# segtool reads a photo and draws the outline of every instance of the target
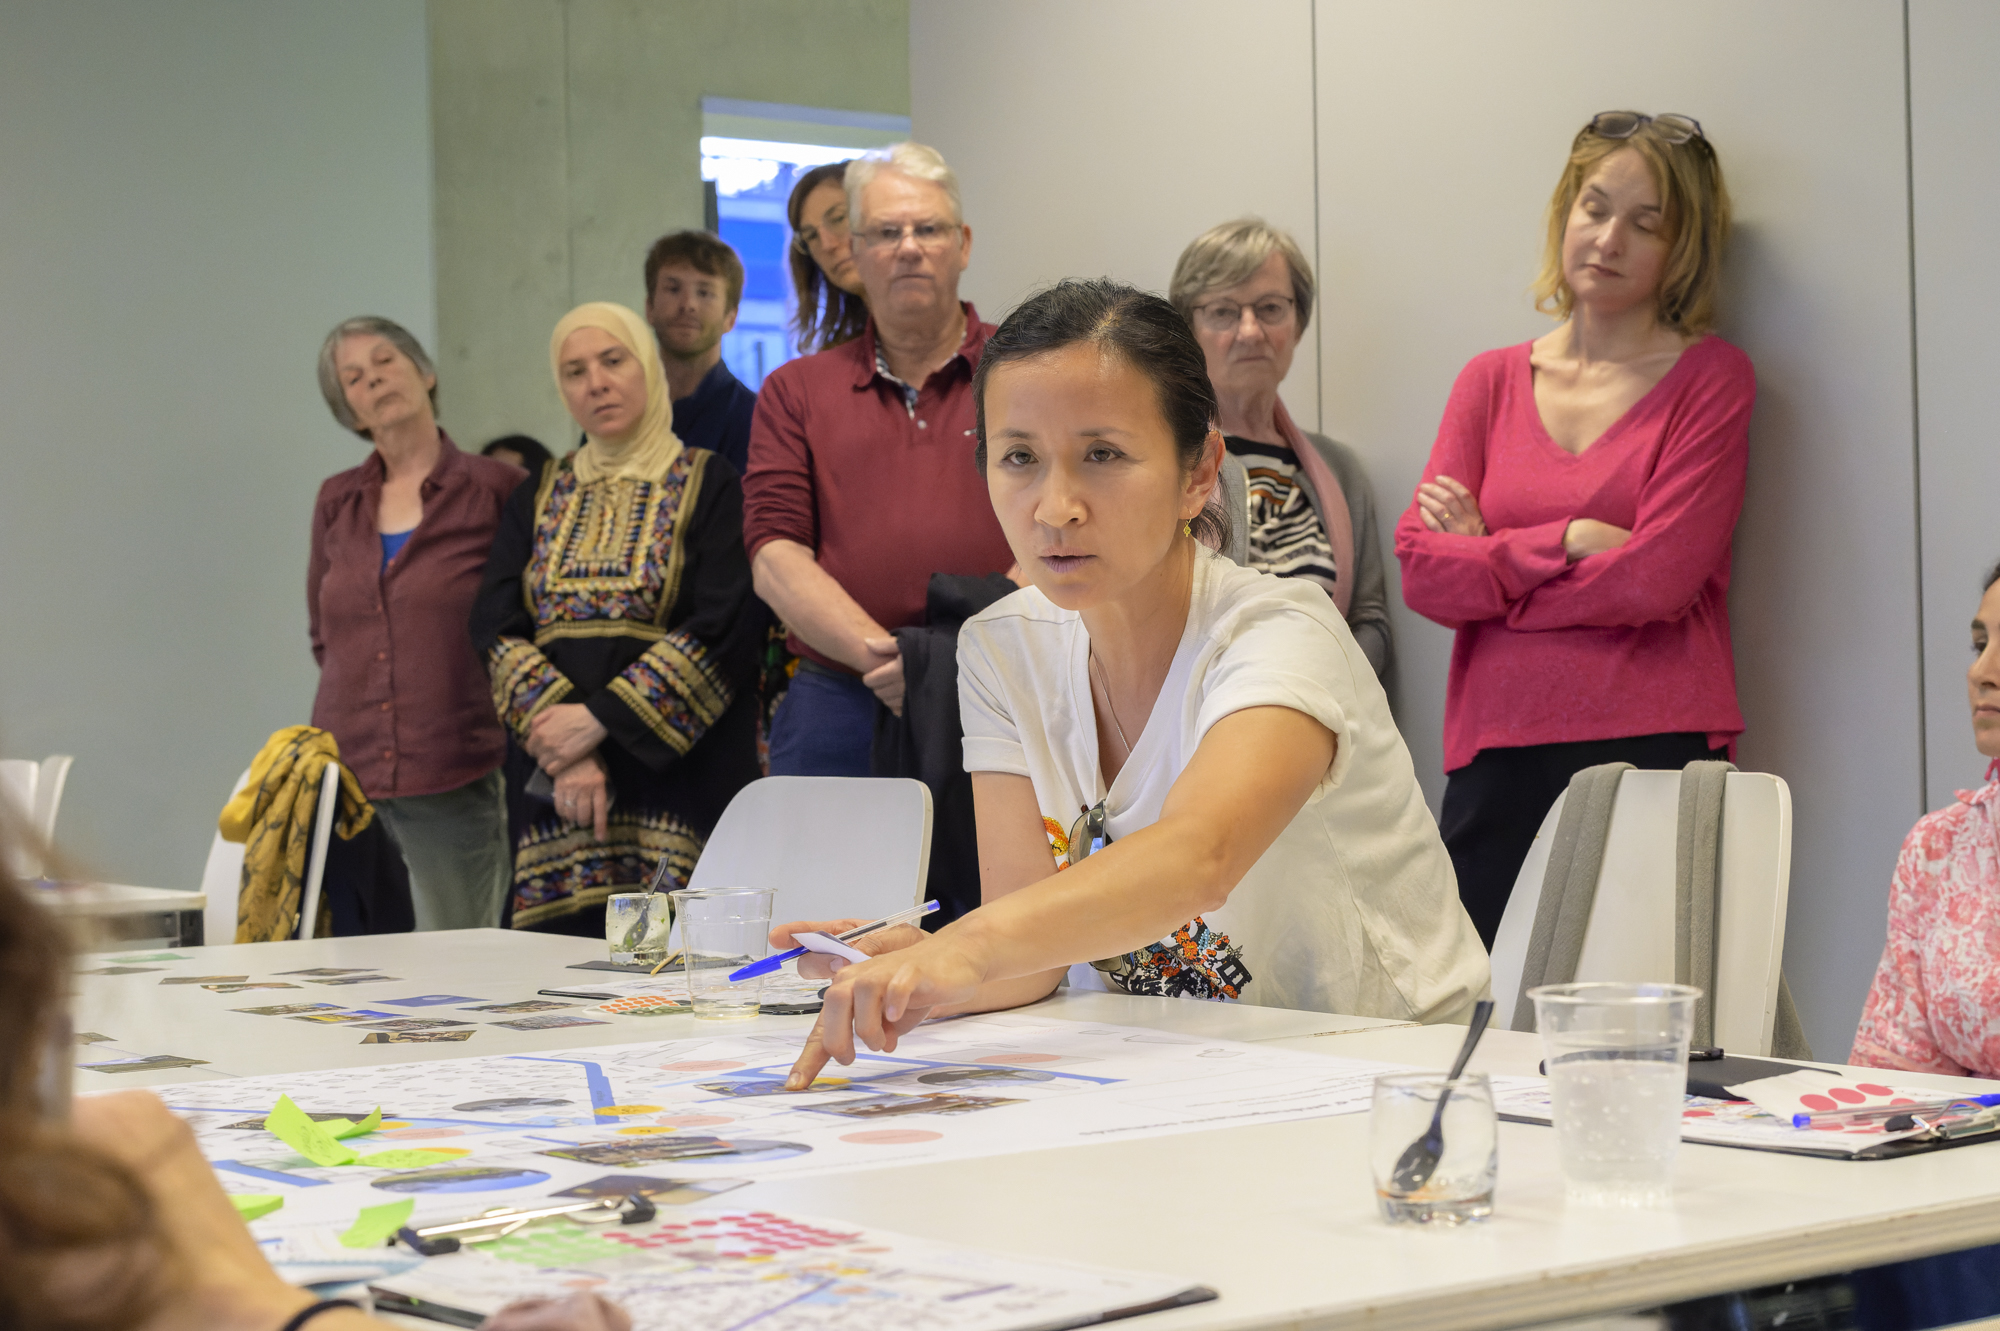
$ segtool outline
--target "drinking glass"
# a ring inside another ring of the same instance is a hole
[[[625,892],[613,894],[606,899],[605,932],[611,962],[619,965],[642,964],[650,968],[666,957],[670,928],[670,904],[666,893]]]
[[[1670,1205],[1674,1162],[1680,1139],[1691,1028],[1699,988],[1677,984],[1592,982],[1542,986],[1530,990],[1545,1051],[1558,1153],[1569,1200],[1583,1204],[1638,1207]]]
[[[1489,1079],[1484,1073],[1465,1073],[1453,1084],[1441,1122],[1443,1150],[1433,1173],[1420,1189],[1398,1191],[1391,1180],[1403,1153],[1427,1132],[1448,1078],[1439,1072],[1408,1072],[1381,1076],[1375,1079],[1370,1124],[1370,1157],[1381,1214],[1392,1223],[1455,1225],[1491,1216],[1497,1168],[1497,1118]]]
[[[739,1019],[758,1015],[764,976],[732,982],[729,973],[767,955],[775,889],[734,887],[710,889],[686,889],[670,892],[695,1019]]]

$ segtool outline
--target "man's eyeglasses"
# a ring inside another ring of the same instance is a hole
[[[1650,123],[1659,139],[1671,145],[1681,145],[1692,139],[1706,139],[1698,121],[1691,117],[1673,113],[1654,116],[1632,111],[1608,111],[1595,115],[1587,126],[1591,132],[1602,138],[1615,140],[1628,138]]]
[[[882,250],[898,248],[907,235],[919,248],[928,251],[941,250],[950,244],[960,229],[957,224],[937,221],[925,221],[906,225],[883,223],[852,232],[856,241],[866,248]]]
[[[1228,302],[1217,302],[1194,307],[1194,314],[1203,327],[1214,332],[1227,332],[1239,326],[1245,308],[1252,310],[1258,323],[1268,328],[1282,327],[1292,320],[1296,302],[1291,297],[1268,297],[1249,306]]]
[[[802,252],[809,252],[811,248],[821,244],[825,239],[818,228],[809,225],[797,229],[794,238],[794,246]],[[837,212],[829,215],[824,220],[829,233],[844,234],[848,231],[848,215],[845,209],[841,209]]]

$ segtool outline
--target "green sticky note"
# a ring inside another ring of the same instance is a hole
[[[383,1246],[396,1231],[408,1223],[413,1211],[415,1198],[362,1208],[355,1222],[340,1238],[341,1245],[352,1248]]]
[[[255,1220],[278,1210],[284,1205],[284,1199],[282,1195],[260,1194],[231,1194],[231,1200],[242,1219],[246,1222]]]
[[[360,1166],[394,1169],[409,1169],[451,1163],[462,1158],[464,1152],[431,1150],[417,1148],[382,1151],[359,1157],[354,1163]]]
[[[339,1143],[324,1125],[314,1121],[294,1104],[287,1096],[282,1095],[265,1122],[265,1128],[315,1165],[334,1166],[351,1164],[356,1158],[355,1152]]]
[[[324,1128],[333,1129],[332,1134],[336,1139],[345,1139],[374,1132],[379,1129],[382,1119],[381,1109],[378,1105],[364,1120],[357,1124],[342,1120],[329,1121],[322,1124]],[[335,1123],[343,1125],[336,1129]]]

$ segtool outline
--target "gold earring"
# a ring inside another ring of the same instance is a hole
[[[1184,521],[1182,532],[1183,536],[1191,536],[1191,521]]]

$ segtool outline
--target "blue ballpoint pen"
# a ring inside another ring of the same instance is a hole
[[[936,911],[940,908],[938,900],[931,901],[890,915],[834,936],[836,940],[845,943],[881,929],[913,921]],[[730,973],[729,982],[735,982],[761,976],[776,970],[788,961],[805,955],[810,949],[798,947],[762,959]]]

